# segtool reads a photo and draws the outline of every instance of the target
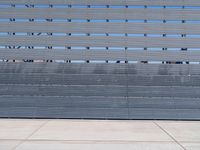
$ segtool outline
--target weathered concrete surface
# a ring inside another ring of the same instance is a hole
[[[103,150],[107,149],[112,150],[156,150],[185,150],[183,149],[192,150],[200,150],[200,122],[164,121],[128,121],[94,120],[26,120],[18,119],[20,120],[0,119],[0,149],[3,150],[69,150]]]

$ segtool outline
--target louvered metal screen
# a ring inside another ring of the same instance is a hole
[[[200,20],[200,0],[0,0],[0,117],[51,118],[79,118],[102,119],[177,119],[200,120]]]

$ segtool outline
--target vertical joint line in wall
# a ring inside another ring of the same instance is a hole
[[[47,48],[48,50],[53,49],[53,48],[52,44],[51,46],[47,46]],[[49,22],[53,22],[53,20],[54,19],[50,18],[46,20]],[[50,32],[46,34],[49,36],[52,36],[53,34],[54,33]],[[53,5],[51,4],[50,3],[49,8],[53,8]],[[49,60],[49,62],[53,62],[53,60]]]
[[[129,68],[129,64],[127,63],[125,63],[126,69],[126,97],[128,112],[128,119],[132,119],[130,117],[130,108],[129,95],[129,91],[128,93],[129,87],[128,76]]]
[[[129,84],[128,79],[129,65],[128,63],[125,63],[125,67],[126,77],[126,97],[125,98],[127,102],[128,114],[128,119],[130,119],[130,109],[129,106],[130,108],[129,99],[129,93],[128,92],[129,86],[128,82]],[[127,38],[126,36],[125,38],[125,42],[124,40],[125,46],[125,62],[128,62],[127,49],[128,51]]]
[[[144,23],[147,23],[148,22],[147,19],[148,21],[147,16],[147,10],[146,12],[147,8],[147,5],[144,5],[144,10],[145,8],[144,12],[145,10],[145,17],[147,18],[144,19]],[[147,34],[145,32],[144,36],[145,38],[145,43],[144,50],[147,50],[146,44],[147,46],[147,38],[146,40]],[[147,61],[143,61],[141,62],[145,62]]]
[[[182,22],[183,24],[186,23],[185,16],[184,18],[184,13],[181,14],[183,15],[182,18],[183,18]],[[184,11],[185,7],[185,0],[182,1],[184,2],[182,8]],[[188,35],[185,33],[180,36],[185,37]],[[188,64],[189,64],[189,60],[188,62],[185,63]],[[184,29],[184,31],[185,31],[185,30]],[[186,48],[186,50],[187,50],[187,49]]]
[[[72,19],[71,18],[67,18],[67,22],[72,22]],[[67,50],[70,51],[71,50],[71,46],[67,46]],[[70,3],[69,5],[67,5],[69,9],[73,7],[72,6]],[[67,36],[71,36],[73,34],[71,33],[67,33]],[[71,60],[68,60],[65,62],[70,63],[71,63]]]
[[[127,53],[128,47],[125,47],[125,64],[129,63],[128,62],[128,57]]]
[[[27,35],[30,36],[34,36],[36,34],[33,32],[28,32]],[[30,5],[26,5],[27,8],[32,8],[36,7],[32,4]],[[30,21],[28,22],[34,22],[34,19],[32,18],[27,19]],[[34,46],[29,45],[28,48],[29,49],[34,49]],[[33,60],[28,60],[33,62],[35,61]]]
[[[148,15],[147,11],[146,11],[148,7],[146,6],[148,5],[144,5],[145,15],[146,18],[144,19],[144,23],[148,23],[148,22],[147,19],[148,21],[147,15]],[[146,36],[147,38],[147,33],[144,34],[145,39],[144,37],[145,41],[144,51],[145,50],[147,50],[147,46],[146,48],[147,44],[147,41]],[[147,63],[145,62],[149,63],[145,60],[141,62]]]
[[[9,45],[8,48],[11,49],[15,49],[16,46],[13,46]],[[15,32],[8,32],[8,34],[13,36],[14,34],[15,36]],[[15,18],[10,18],[10,22],[15,22]],[[15,4],[11,4],[11,8],[15,8]],[[12,58],[11,61],[15,62],[14,58],[13,60]],[[9,61],[9,60],[8,59],[8,61]]]
[[[164,17],[163,24],[166,24],[167,22],[165,18]],[[164,32],[162,36],[165,37],[168,35],[165,33]],[[166,9],[166,5],[164,5],[163,7],[164,11]],[[162,50],[164,51],[168,49],[163,47]],[[166,62],[167,61],[162,61],[162,64],[165,64]],[[165,28],[165,26],[163,27]],[[165,31],[167,30],[163,30]]]
[[[86,63],[90,63],[90,61],[91,60],[87,59],[87,51],[91,50],[90,49],[90,48],[91,47],[87,46],[85,51],[86,55],[85,53],[86,61]],[[89,58],[89,57],[88,56],[88,58]]]
[[[66,46],[67,52],[70,52],[71,50],[71,46]],[[67,59],[69,60],[66,60],[66,63],[71,63],[71,59]]]
[[[109,47],[106,47],[106,51],[109,52]],[[109,63],[109,60],[105,60],[106,63]]]
[[[109,48],[106,44],[106,47],[105,47],[108,52],[109,52]],[[108,19],[106,19],[106,22],[109,23],[111,21]],[[111,7],[108,5],[106,5],[107,10],[109,8]],[[109,63],[109,60],[105,60],[106,63]],[[106,33],[107,38],[109,35],[109,33]]]

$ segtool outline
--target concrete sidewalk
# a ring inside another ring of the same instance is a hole
[[[122,121],[96,120],[48,120],[8,119],[0,119],[0,150],[70,150],[185,150],[183,149],[191,150],[200,150],[200,122],[162,121],[128,121],[120,120]]]

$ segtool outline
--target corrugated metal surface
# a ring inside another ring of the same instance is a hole
[[[20,64],[10,63],[1,64],[1,70],[0,103],[1,117],[20,117],[53,118],[89,118],[132,119],[199,119],[200,97],[200,82],[199,78],[200,70],[198,65],[171,65],[127,64],[58,64],[54,63],[34,64],[24,63]],[[149,71],[145,68],[152,69]]]

